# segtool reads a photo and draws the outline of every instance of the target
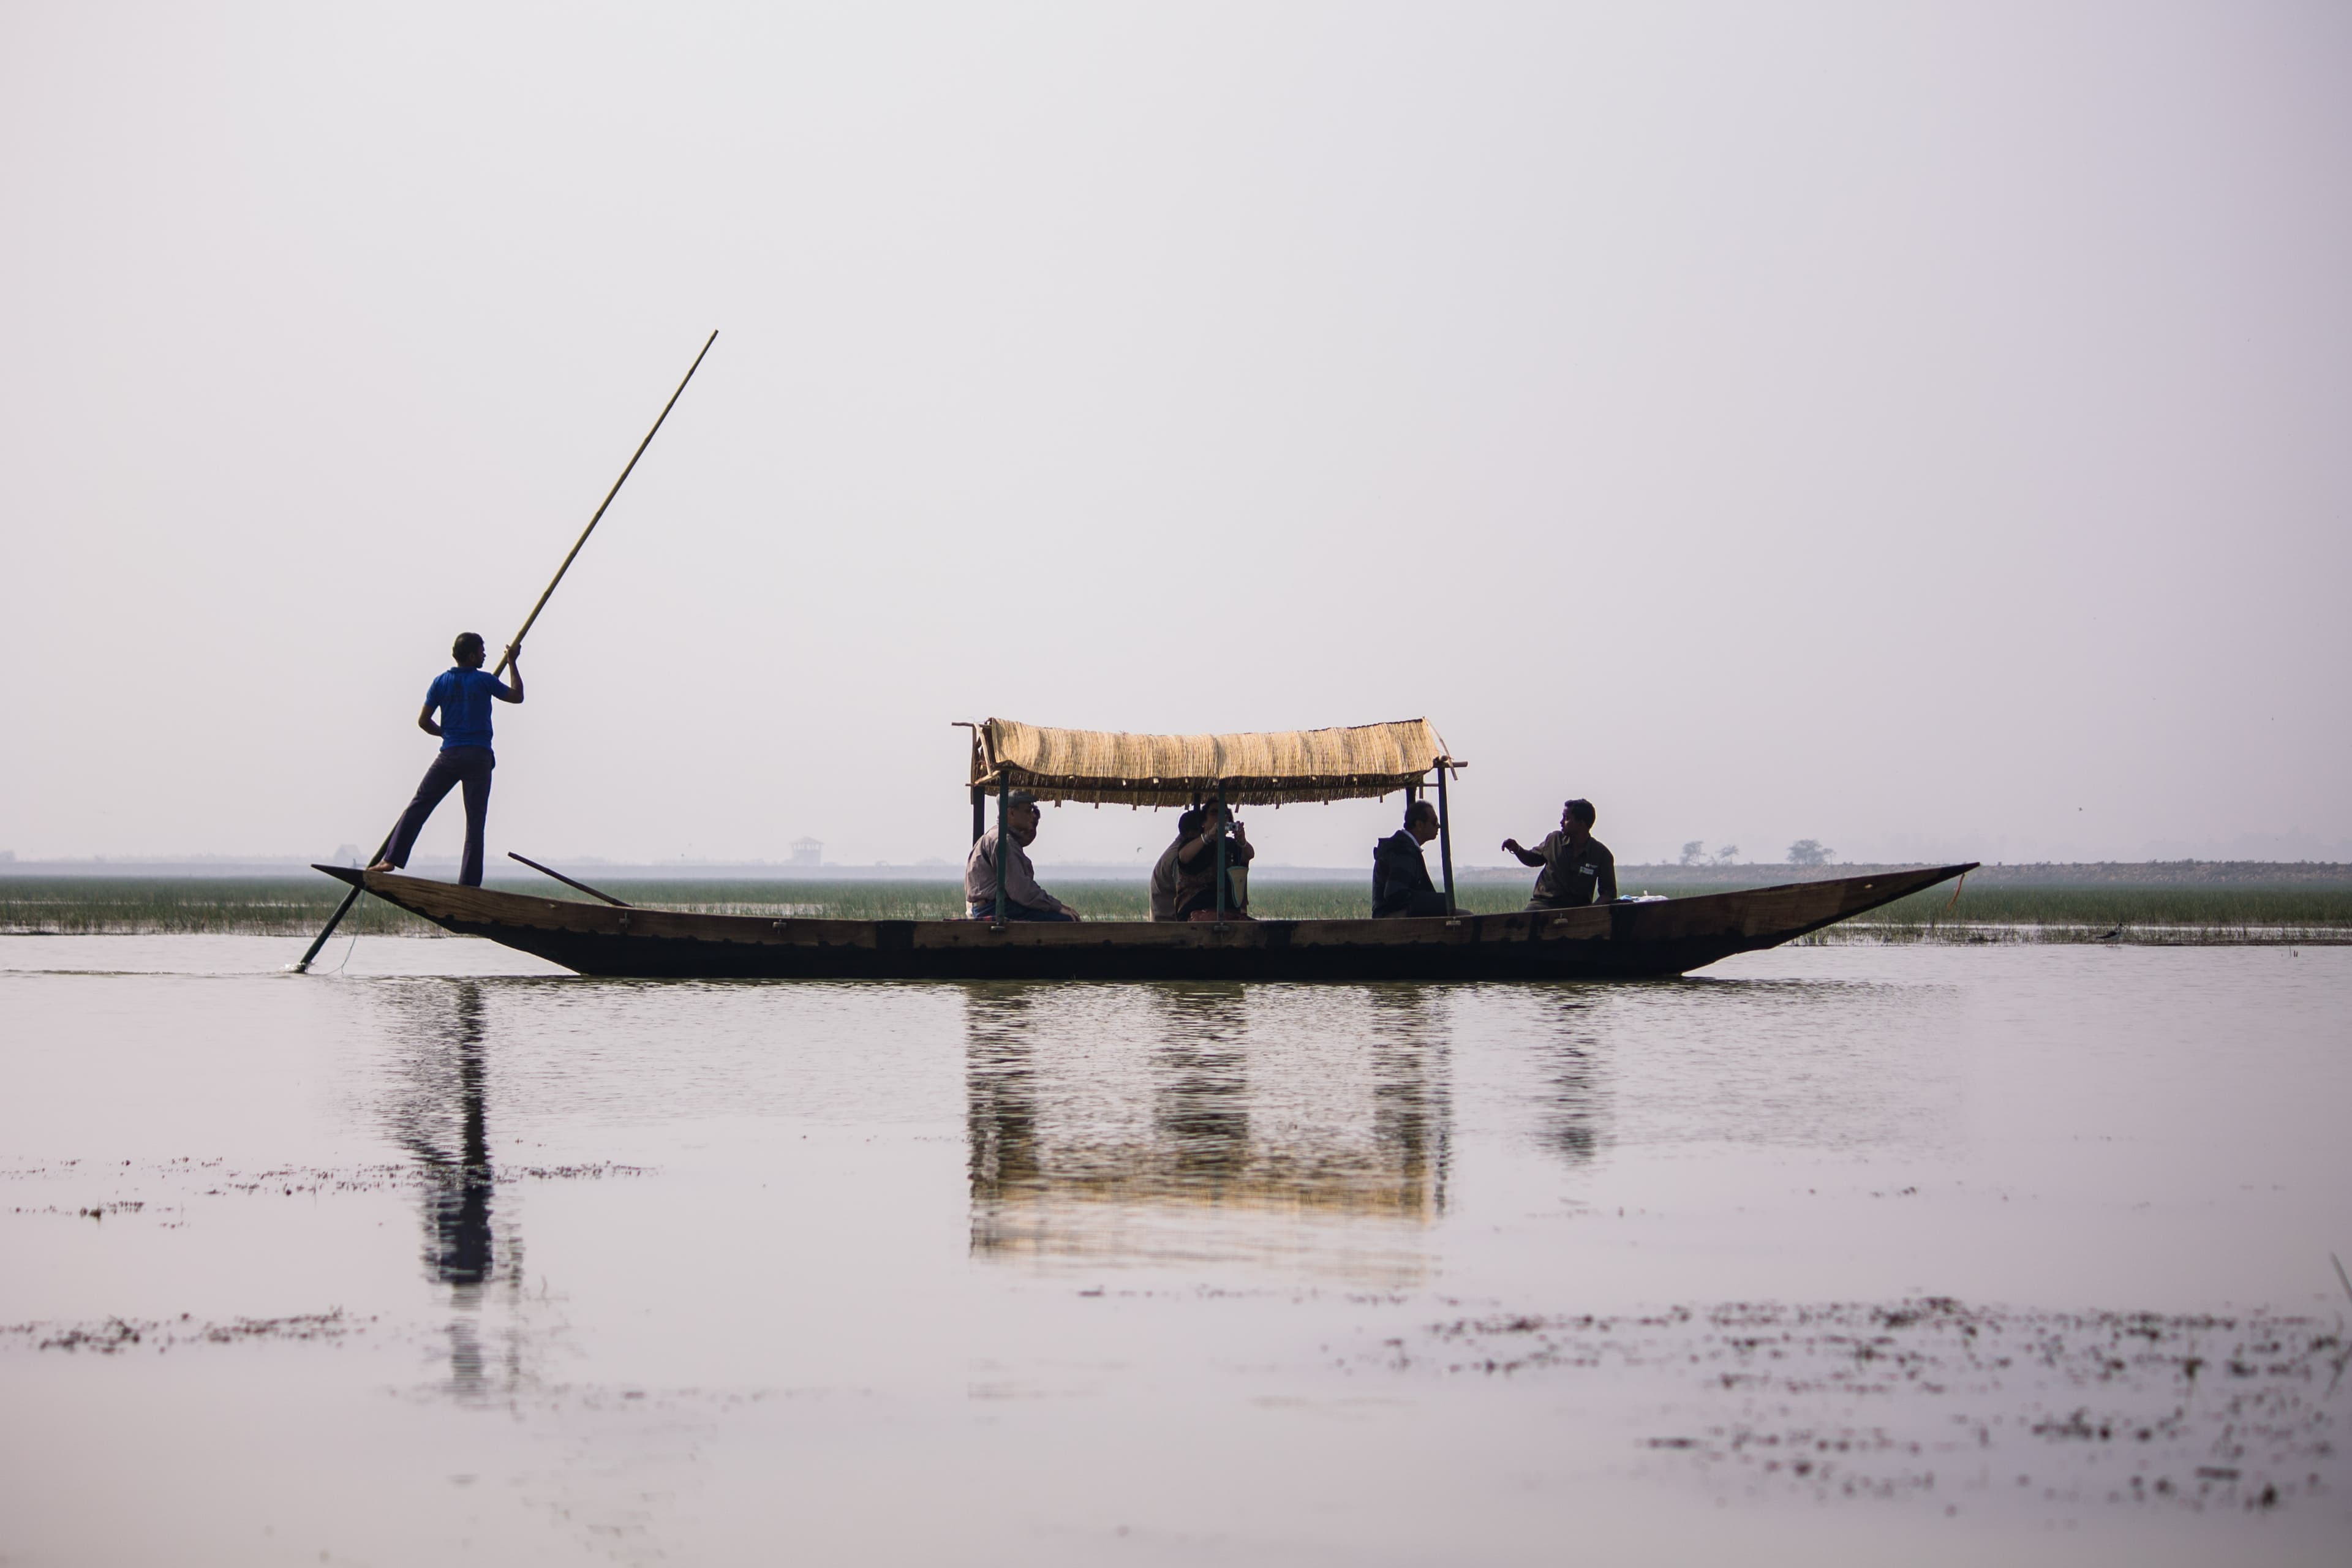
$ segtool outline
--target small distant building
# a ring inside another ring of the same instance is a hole
[[[815,867],[823,864],[824,842],[810,837],[803,837],[793,841],[788,865]]]

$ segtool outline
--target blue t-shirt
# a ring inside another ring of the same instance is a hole
[[[491,708],[495,694],[511,694],[508,686],[485,670],[453,668],[436,678],[427,690],[426,706],[439,709],[443,749],[468,746],[490,747],[492,743]]]

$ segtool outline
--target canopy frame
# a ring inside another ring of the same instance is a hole
[[[1164,735],[1051,729],[992,718],[960,723],[971,731],[967,785],[973,808],[973,842],[982,837],[985,796],[995,794],[1002,837],[1005,799],[1016,788],[1044,802],[1182,808],[1213,798],[1222,805],[1248,805],[1384,798],[1402,790],[1415,799],[1434,773],[1445,909],[1457,915],[1446,780],[1465,766],[1424,718],[1319,731]]]

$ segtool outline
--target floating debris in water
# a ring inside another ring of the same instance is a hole
[[[1616,1369],[1675,1374],[1706,1409],[1706,1418],[1638,1438],[1643,1448],[1687,1455],[1718,1489],[1800,1488],[1822,1498],[1937,1496],[1958,1507],[2000,1490],[2066,1505],[2153,1502],[2267,1510],[2350,1483],[2327,1401],[2347,1347],[2341,1326],[2297,1317],[2053,1311],[1974,1306],[1931,1297],[1897,1303],[1794,1306],[1741,1303],[1625,1316],[1504,1314],[1428,1324],[1417,1339],[1391,1338],[1366,1357],[1401,1372],[1495,1377],[1601,1374]]]

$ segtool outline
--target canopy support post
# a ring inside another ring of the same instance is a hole
[[[1216,790],[1215,804],[1218,818],[1216,854],[1215,921],[1220,927],[1225,922],[1227,862],[1224,791],[1221,780]]]
[[[983,837],[985,829],[985,785],[975,784],[971,787],[971,840],[975,845]]]
[[[1451,853],[1450,819],[1448,810],[1445,759],[1440,757],[1436,762],[1436,787],[1445,903],[1447,914],[1452,916],[1457,913],[1453,861]]]
[[[1009,782],[1007,773],[1000,772],[997,789],[999,841],[995,856],[995,890],[993,927],[1001,931],[1006,925],[1006,874],[1007,847],[1011,840],[1008,817]]]

